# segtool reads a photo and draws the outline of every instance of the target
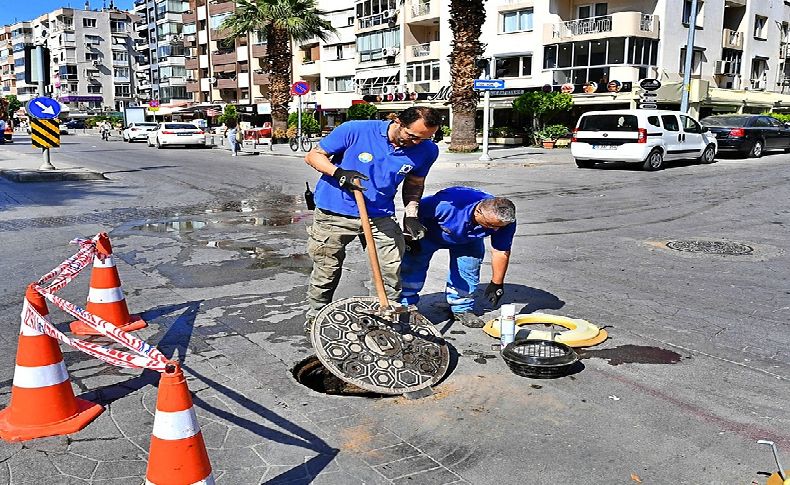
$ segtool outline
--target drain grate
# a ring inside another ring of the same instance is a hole
[[[673,250],[685,252],[726,255],[738,256],[743,255],[749,255],[753,253],[754,249],[750,246],[740,243],[724,241],[686,240],[679,240],[675,241],[670,241],[666,243],[666,247]]]

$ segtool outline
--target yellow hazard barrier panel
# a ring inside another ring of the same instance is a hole
[[[51,148],[60,146],[60,131],[58,123],[54,120],[42,119],[33,119],[31,122],[31,133],[32,145],[39,148]]]
[[[514,323],[518,326],[541,324],[558,325],[569,330],[556,333],[553,340],[574,347],[583,347],[596,345],[605,341],[608,337],[607,332],[585,320],[571,318],[555,315],[539,313],[518,314]],[[500,338],[499,319],[494,319],[487,322],[483,328],[484,332],[495,338]],[[530,340],[552,340],[552,332],[541,330],[530,330],[526,338]]]

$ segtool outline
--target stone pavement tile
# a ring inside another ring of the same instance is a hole
[[[208,422],[202,419],[198,419],[198,420],[204,440],[207,449],[219,449],[227,446],[229,442],[228,438],[230,433],[234,428],[228,426],[224,423],[215,422],[215,421]]]
[[[0,441],[0,463],[2,463],[9,459],[13,455],[21,451],[25,446],[20,443],[8,443]]]
[[[344,430],[338,430],[336,434],[333,434],[333,440],[341,449],[357,453],[362,453],[382,448],[390,447],[403,442],[403,439],[386,429],[382,429],[378,431],[374,428],[362,427],[351,427]]]
[[[298,465],[303,465],[306,461],[320,454],[314,449],[320,447],[320,444],[312,444],[297,438],[285,443],[272,441],[268,441],[252,447],[267,464],[275,466],[285,466],[290,467]]]
[[[438,467],[438,463],[426,455],[422,454],[375,467],[376,470],[383,474],[386,478],[393,479],[431,469]]]
[[[209,455],[211,462],[222,466],[223,469],[243,469],[247,467],[264,467],[268,465],[251,447],[245,448],[228,450],[224,449],[215,449],[210,451]]]
[[[48,454],[50,461],[54,464],[61,474],[84,479],[90,479],[100,463],[96,460],[88,458],[72,453],[63,453],[61,454]]]
[[[63,453],[69,451],[70,438],[67,436],[61,435],[63,436],[55,436],[36,439],[24,442],[24,448],[38,452],[49,453]]]
[[[298,465],[286,466],[271,466],[268,470],[261,483],[267,485],[279,485],[299,483],[300,484],[311,483],[310,478],[311,478],[303,464],[296,464]]]
[[[343,472],[332,471],[334,472],[323,473],[313,478],[310,482],[311,485],[369,485],[373,482],[355,477]]]
[[[9,464],[5,463],[4,464],[0,464],[0,483],[6,484],[10,484],[11,482]]]
[[[434,469],[410,475],[393,480],[393,485],[441,485],[457,483],[466,483],[463,479],[446,468],[440,467]]]
[[[141,477],[145,476],[147,464],[147,458],[143,460],[106,461],[99,463],[95,472],[94,479],[120,478],[126,477],[129,483],[135,483]]]
[[[106,440],[122,438],[123,434],[119,429],[110,413],[105,409],[104,413],[81,430],[75,433],[70,435],[71,441],[102,440]]]
[[[12,472],[11,477],[13,485],[31,483],[49,483],[50,477],[58,478],[60,474],[55,466],[49,459],[46,453],[40,453],[28,450],[25,450],[12,456],[5,462]]]
[[[103,440],[95,440],[75,441],[70,444],[69,448],[69,452],[100,461],[107,460],[135,460],[145,456],[145,452],[133,442],[128,439],[120,438],[121,439]]]
[[[213,474],[217,484],[224,485],[257,485],[265,482],[263,477],[267,474],[269,468],[265,466],[261,467],[255,467],[240,469],[220,470],[213,467]]]
[[[373,466],[385,464],[421,454],[419,450],[407,443],[402,442],[393,446],[381,448],[366,452],[360,455],[360,458],[370,465]]]
[[[111,419],[114,424],[124,436],[135,435],[139,434],[146,430],[150,433],[153,428],[154,416],[147,411],[140,408],[142,407],[138,402],[138,408],[132,412],[128,412],[116,413],[116,409],[113,405],[109,412],[105,411]]]

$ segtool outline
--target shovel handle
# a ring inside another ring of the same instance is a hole
[[[358,207],[359,213],[367,248],[367,252],[372,272],[372,276],[381,308],[388,308],[390,305],[384,287],[383,279],[377,253],[375,242],[373,238],[372,230],[363,194],[360,190],[352,190]],[[355,184],[360,185],[359,180],[354,180]]]

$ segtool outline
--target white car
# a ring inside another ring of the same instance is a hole
[[[610,111],[593,111],[583,114],[578,121],[571,142],[571,152],[579,168],[591,168],[598,162],[625,162],[640,163],[645,170],[658,170],[664,167],[664,160],[696,159],[701,163],[712,163],[716,154],[718,147],[715,135],[697,121],[685,113],[677,111],[643,110],[612,110]]]
[[[122,136],[124,141],[129,143],[140,140],[142,141],[147,140],[148,134],[158,126],[158,124],[154,122],[132,122],[122,132]]]
[[[154,130],[149,132],[147,138],[148,147],[155,146],[160,149],[171,145],[190,145],[205,146],[205,132],[193,124],[181,122],[161,122]]]

